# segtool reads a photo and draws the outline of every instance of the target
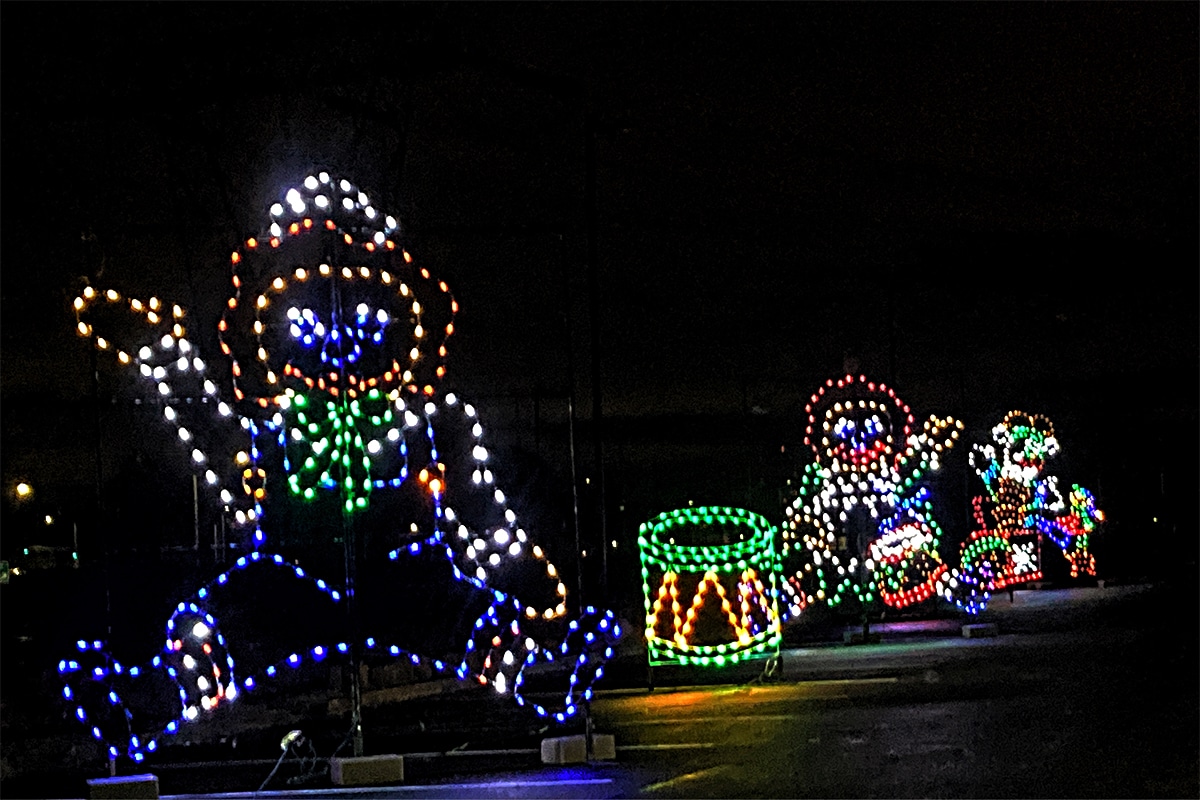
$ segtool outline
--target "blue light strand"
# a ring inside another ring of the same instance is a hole
[[[102,641],[79,642],[81,652],[95,653],[105,661],[87,670],[78,659],[60,661],[59,673],[64,679],[63,699],[75,702],[76,717],[86,726],[96,713],[89,714],[80,698],[80,689],[70,685],[68,678],[102,682],[109,703],[123,710],[127,725],[114,734],[92,725],[94,737],[139,763],[158,747],[160,737],[178,734],[183,725],[216,708],[217,703],[205,704],[202,698],[220,696],[200,686],[198,680],[222,657],[226,668],[210,686],[223,689],[222,702],[233,702],[242,691],[253,691],[266,679],[278,677],[285,668],[295,670],[307,662],[318,663],[348,655],[348,643],[319,644],[303,651],[297,651],[266,668],[261,676],[250,676],[239,682],[235,679],[235,663],[217,619],[196,601],[211,597],[214,587],[227,585],[231,574],[257,564],[281,569],[309,583],[338,603],[342,594],[277,555],[258,551],[238,559],[233,567],[196,592],[195,600],[179,603],[166,625],[167,641],[163,655],[155,656],[148,667],[125,669],[107,654]],[[494,600],[477,620],[457,666],[392,644],[381,645],[373,636],[364,641],[367,650],[427,667],[440,674],[491,685],[499,691],[512,693],[518,705],[531,707],[539,716],[562,722],[576,714],[580,698],[590,698],[592,684],[603,676],[603,666],[621,632],[611,611],[598,612],[589,606],[582,619],[570,622],[567,634],[558,645],[544,647],[524,636],[520,623],[524,607],[517,599],[496,590],[488,590]],[[157,674],[164,673],[178,686],[182,712],[156,733],[137,735],[132,731],[132,716],[110,683],[112,675],[126,674],[130,679]],[[556,656],[574,658],[567,691],[557,711],[526,700],[521,690],[525,669],[530,665],[555,662]],[[186,640],[218,645],[203,659],[175,644]],[[465,575],[459,578],[478,588],[480,582]],[[186,655],[195,661],[190,667],[183,661]]]
[[[59,661],[57,673],[63,682],[62,697],[73,705],[73,716],[90,731],[92,738],[103,744],[109,758],[117,758],[122,754],[118,745],[127,744],[124,754],[138,762],[144,759],[139,740],[132,730],[132,716],[117,691],[115,683],[120,678],[137,677],[137,668],[127,671],[107,652],[102,641],[88,642],[81,640],[77,643],[78,657]],[[89,712],[87,705],[93,706]]]
[[[145,738],[145,744],[133,745],[134,734],[129,729],[118,738],[106,738],[105,743],[110,747],[123,748],[126,755],[139,762],[158,745],[149,746],[163,735],[177,733],[181,724],[197,719],[200,711],[210,711],[202,705],[206,696],[214,709],[213,696],[232,702],[238,693],[234,670],[235,664],[216,619],[198,602],[210,597],[215,587],[227,585],[231,574],[257,564],[280,569],[313,586],[337,604],[343,595],[324,581],[307,575],[303,569],[287,563],[283,556],[256,551],[238,559],[234,566],[197,591],[193,600],[178,603],[166,624],[167,639],[163,654],[155,656],[147,667],[132,667],[127,673],[132,679],[160,671],[177,685],[181,703],[181,713],[163,729]],[[111,673],[122,674],[121,664],[110,657],[100,641],[88,643],[81,641],[87,651],[100,653],[115,666],[95,666],[88,673],[89,680],[104,681]],[[204,667],[212,675],[211,668],[222,654],[225,667],[214,679],[211,692],[200,687],[199,679],[207,680]],[[216,642],[212,653],[184,653],[182,643],[194,640],[202,644]],[[59,664],[59,676],[75,675],[81,671],[77,660],[64,661]],[[74,700],[79,692],[68,685],[64,687],[64,699]],[[198,621],[207,629],[202,636],[193,636]],[[88,711],[80,704],[75,711],[82,722]],[[252,688],[255,681],[250,677],[241,687]],[[184,665],[185,656],[193,660],[192,666]],[[268,674],[273,674],[275,667],[268,667]]]
[[[579,619],[570,623],[568,633],[557,648],[546,648],[530,652],[515,679],[513,693],[519,705],[530,707],[540,717],[563,723],[578,713],[580,702],[590,700],[593,695],[593,684],[604,676],[604,663],[613,657],[613,648],[622,635],[620,627],[611,611],[599,611],[589,605]],[[526,681],[525,670],[540,663],[553,663],[556,655],[574,659],[568,679],[568,688],[561,702],[561,712],[550,709],[526,697],[522,689]]]

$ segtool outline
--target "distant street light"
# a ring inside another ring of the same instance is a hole
[[[30,484],[23,482],[19,482],[16,487],[16,492],[19,499],[26,499],[31,495],[33,490]]]

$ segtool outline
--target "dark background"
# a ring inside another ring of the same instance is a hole
[[[406,249],[453,288],[462,305],[446,385],[476,400],[504,457],[498,478],[523,514],[545,518],[541,539],[561,564],[573,565],[566,400],[574,392],[584,547],[619,541],[591,578],[633,606],[637,523],[687,502],[741,505],[781,521],[788,479],[806,464],[804,404],[824,380],[850,369],[893,384],[918,416],[954,414],[968,427],[939,478],[942,523],[952,544],[969,532],[969,497],[980,489],[965,456],[1011,408],[1050,415],[1064,448],[1054,472],[1094,490],[1111,521],[1097,546],[1101,574],[1135,576],[1196,567],[1197,531],[1197,9],[1195,3],[949,4],[541,4],[399,3],[43,4],[3,3],[0,408],[5,558],[29,542],[63,543],[74,520],[84,557],[108,546],[141,553],[192,543],[192,490],[184,459],[151,431],[153,414],[135,406],[118,373],[102,364],[97,383],[69,306],[83,280],[182,304],[210,331],[228,287],[228,252],[263,227],[268,205],[316,167],[353,179],[404,225]],[[18,479],[36,486],[30,503],[13,503]],[[205,544],[216,516],[202,509]]]

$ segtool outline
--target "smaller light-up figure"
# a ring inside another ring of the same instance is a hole
[[[802,476],[799,494],[789,509],[783,533],[784,561],[802,562],[784,584],[791,617],[815,601],[835,606],[852,594],[866,604],[877,596],[889,606],[904,607],[942,593],[949,575],[937,552],[940,530],[933,516],[929,490],[918,483],[927,472],[938,469],[941,455],[953,445],[963,425],[952,418],[929,417],[918,431],[909,407],[888,386],[848,375],[836,381],[830,380],[815,393],[806,409],[809,414],[805,440],[816,456]]]
[[[1072,578],[1078,577],[1082,574],[1096,575],[1095,559],[1088,547],[1090,536],[1104,520],[1104,513],[1096,507],[1095,499],[1090,491],[1073,483],[1068,498],[1068,512],[1052,520],[1047,520],[1042,527],[1043,532],[1060,548],[1070,564]]]
[[[1047,461],[1059,452],[1060,446],[1049,418],[1014,410],[992,429],[993,442],[975,446],[969,460],[984,484],[986,497],[975,498],[977,530],[964,545],[961,578],[976,585],[981,593],[1042,577],[1042,540],[1048,537],[1062,552],[1070,564],[1072,577],[1095,574],[1095,561],[1088,549],[1088,537],[1103,519],[1090,491],[1073,484],[1066,502],[1060,493],[1057,476],[1046,474]]]

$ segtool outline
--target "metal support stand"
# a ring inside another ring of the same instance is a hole
[[[346,592],[348,623],[351,641],[349,655],[352,751],[355,757],[361,757],[364,753],[361,713],[361,692],[359,651],[355,609],[356,604],[354,583],[356,570],[355,533],[353,522],[349,513],[343,511],[343,539],[346,575]]]
[[[583,700],[583,710],[585,726],[585,757],[587,762],[591,762],[594,757],[594,727],[593,720],[590,709],[590,700]]]
[[[356,534],[353,518],[353,498],[343,475],[339,482],[341,489],[343,546],[345,565],[347,626],[350,642],[349,654],[351,717],[351,735],[353,757],[361,757],[364,753],[361,708],[360,644],[358,632],[355,583],[357,567]],[[339,282],[335,281],[331,285],[331,306],[333,310],[333,325],[338,325],[342,312]],[[341,394],[339,414],[344,416],[348,400],[346,394]],[[338,341],[341,364],[345,364],[344,337]],[[347,383],[345,368],[339,367],[339,377],[343,386]]]
[[[783,667],[782,650],[779,646],[775,653],[768,658],[764,666],[762,677],[763,682],[780,678],[782,677]]]

